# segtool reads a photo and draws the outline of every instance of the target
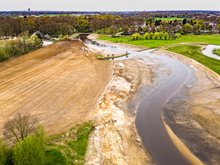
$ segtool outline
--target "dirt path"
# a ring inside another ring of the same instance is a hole
[[[83,44],[80,42],[75,42],[65,41],[49,46],[28,54],[5,62],[0,64],[0,110],[1,114],[0,119],[0,130],[1,132],[5,121],[19,112],[30,112],[37,117],[49,133],[58,133],[66,130],[75,124],[92,118],[92,114],[97,104],[97,101],[112,75],[112,68],[110,62],[100,61],[96,60],[93,55],[82,50]]]

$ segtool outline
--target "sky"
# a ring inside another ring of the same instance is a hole
[[[29,8],[32,10],[42,10],[75,11],[137,11],[168,10],[216,10],[220,11],[220,0],[0,0],[0,11],[19,10],[26,10]]]

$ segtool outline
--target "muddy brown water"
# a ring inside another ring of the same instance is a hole
[[[171,74],[167,76],[163,75],[164,74],[159,68],[156,72],[156,79],[157,85],[153,87],[143,85],[129,105],[129,111],[134,114],[136,109],[136,118],[135,123],[139,134],[142,140],[143,144],[147,151],[150,155],[154,162],[159,165],[186,165],[190,164],[181,154],[173,143],[168,134],[163,123],[162,117],[162,113],[165,106],[169,99],[174,96],[182,87],[190,86],[194,80],[193,69],[178,61],[174,59],[167,56],[155,54],[152,50],[147,50],[139,52],[130,49],[126,47],[112,45],[110,44],[104,47],[103,51],[112,53],[120,51],[123,52],[129,52],[129,57],[123,57],[117,59],[119,60],[125,60],[129,58],[140,58],[144,63],[146,58],[150,58],[154,62],[162,64],[167,67],[171,70]]]

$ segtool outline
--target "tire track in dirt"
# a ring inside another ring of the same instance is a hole
[[[0,119],[0,132],[2,129],[5,121],[9,118],[13,116],[18,112],[30,112],[37,117],[44,126],[49,134],[62,132],[76,124],[92,117],[92,111],[97,104],[98,97],[103,91],[105,86],[111,77],[111,66],[110,62],[98,61],[89,53],[82,50],[81,49],[83,45],[81,42],[68,42],[64,44],[65,49],[62,53],[60,50],[54,51],[60,47],[56,44],[43,49],[51,55],[45,57],[44,52],[45,51],[39,50],[24,56],[18,57],[18,62],[16,63],[15,59],[2,63],[0,63],[0,110],[1,114]]]

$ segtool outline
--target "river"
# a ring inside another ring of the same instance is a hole
[[[115,44],[109,44],[98,42],[87,42],[87,46],[93,49],[98,48],[96,49],[105,54],[123,54],[126,52],[129,54],[128,57],[121,57],[116,60],[125,60],[131,58],[136,58],[140,59],[144,62],[146,58],[151,59],[153,63],[158,63],[162,64],[170,69],[171,73],[167,76],[159,69],[155,71],[156,77],[155,81],[157,85],[153,87],[143,85],[137,93],[133,100],[130,103],[129,110],[132,114],[136,110],[136,117],[135,122],[137,130],[142,140],[143,144],[147,151],[150,155],[154,162],[159,165],[188,165],[189,163],[181,154],[173,143],[168,134],[165,128],[162,118],[162,114],[164,107],[170,98],[174,96],[184,86],[189,86],[193,83],[194,79],[193,69],[179,61],[165,55],[159,55],[155,54],[153,50],[136,51],[127,47]]]

